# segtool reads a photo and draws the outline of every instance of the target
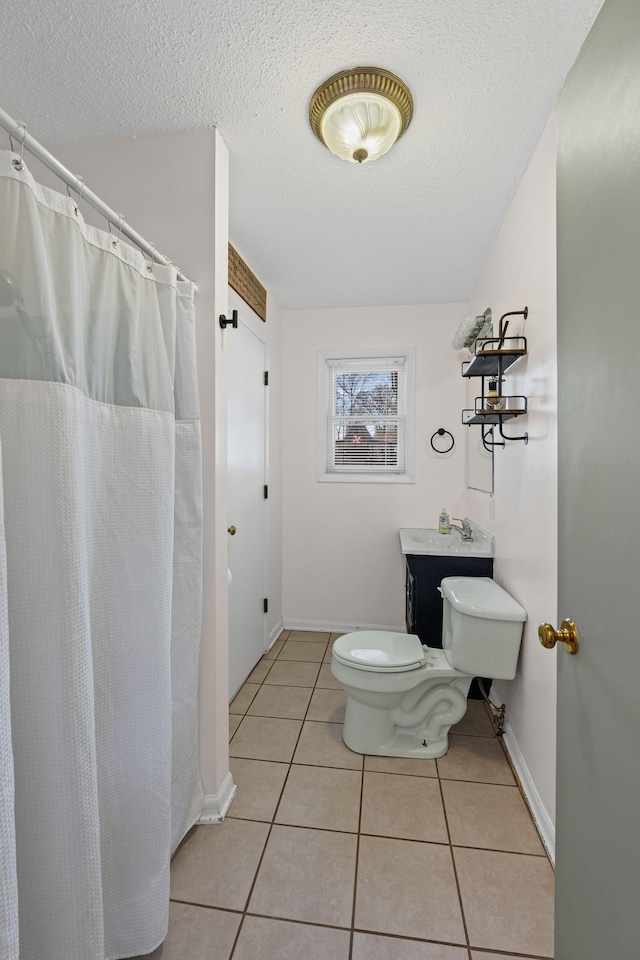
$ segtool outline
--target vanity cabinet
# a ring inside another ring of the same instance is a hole
[[[406,624],[408,633],[416,634],[424,644],[433,647],[442,647],[443,600],[438,589],[443,578],[453,576],[476,577],[493,577],[493,558],[425,555],[406,555]],[[470,699],[481,699],[482,696],[477,682],[474,678],[468,694]],[[485,678],[485,686],[488,691],[491,686],[491,679]]]
[[[416,634],[425,645],[436,647],[442,647],[442,637],[443,601],[438,589],[442,580],[446,577],[458,576],[471,577],[493,577],[493,558],[487,557],[438,556],[433,555],[406,555],[406,624],[408,633]]]

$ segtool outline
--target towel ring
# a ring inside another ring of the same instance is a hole
[[[439,454],[444,454],[448,453],[453,449],[455,442],[454,438],[451,432],[441,427],[433,433],[430,439],[430,445],[435,452]],[[441,437],[447,435],[450,439],[450,445],[444,449],[440,449],[435,445],[434,440],[437,436]]]

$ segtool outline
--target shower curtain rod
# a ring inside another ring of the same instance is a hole
[[[180,270],[161,254],[139,234],[126,224],[122,217],[85,186],[82,179],[72,173],[32,136],[26,130],[25,126],[16,121],[0,107],[0,125],[9,135],[17,140],[50,170],[92,206],[110,223],[117,227],[119,231],[150,258],[155,262],[165,266],[173,266],[178,271],[177,279],[181,281],[187,280]]]

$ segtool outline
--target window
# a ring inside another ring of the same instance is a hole
[[[319,411],[318,445],[319,449],[319,479],[327,481],[384,482],[413,482],[414,384],[414,348],[396,348],[387,350],[325,351],[319,353],[318,369]]]

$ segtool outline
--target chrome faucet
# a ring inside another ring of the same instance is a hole
[[[466,518],[463,519],[454,517],[453,520],[459,520],[462,526],[457,526],[456,524],[450,523],[451,529],[455,529],[461,534],[462,541],[467,542],[473,541],[473,533],[470,521]]]

